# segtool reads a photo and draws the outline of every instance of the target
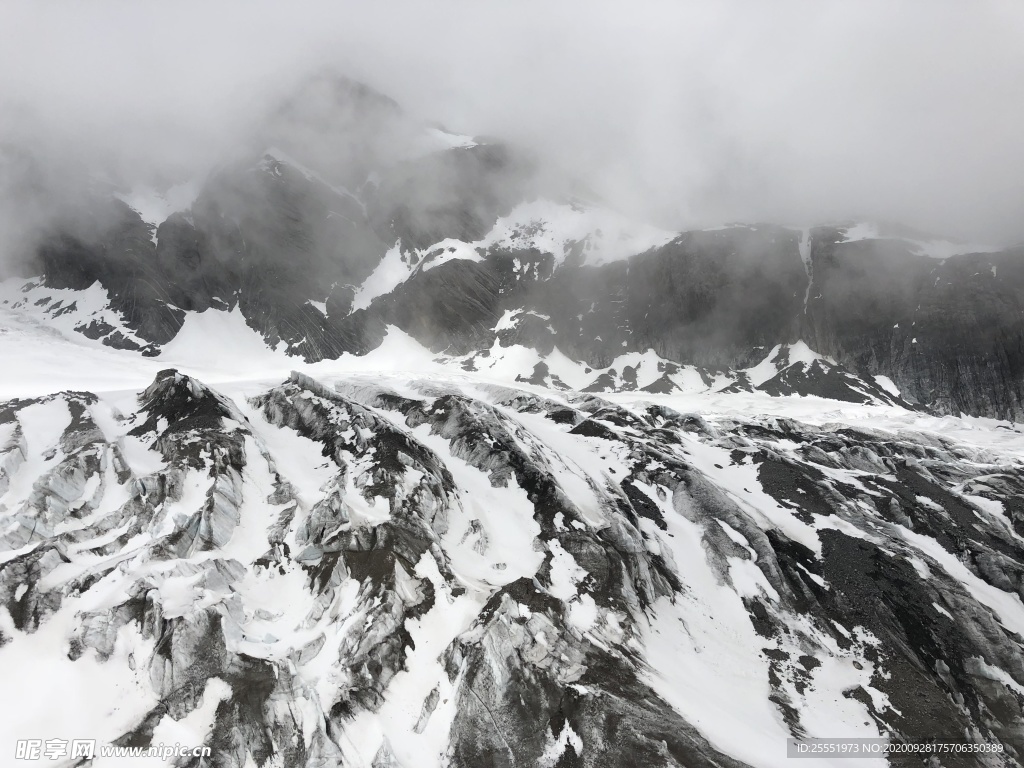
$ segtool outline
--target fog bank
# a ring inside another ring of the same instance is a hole
[[[1024,241],[1024,146],[1019,127],[1024,117],[1024,6],[1018,2],[877,2],[673,3],[404,2],[368,5],[330,2],[146,2],[98,0],[87,3],[5,3],[0,10],[6,42],[0,49],[0,144],[31,147],[60,185],[62,169],[103,167],[117,182],[175,180],[206,171],[251,137],[267,114],[313,71],[341,71],[386,93],[416,117],[438,121],[461,133],[495,135],[517,142],[573,175],[619,207],[677,229],[741,220],[805,224],[849,218],[892,220],[946,235],[993,243]],[[10,213],[23,192],[10,172],[0,185],[0,217],[9,230],[32,219]]]

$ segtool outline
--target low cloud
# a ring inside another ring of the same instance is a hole
[[[0,145],[30,148],[46,167],[47,183],[69,191],[100,168],[118,183],[173,181],[206,171],[252,140],[269,112],[313,72],[341,71],[391,96],[410,113],[460,132],[505,137],[573,175],[619,207],[677,229],[741,220],[804,224],[853,218],[897,221],[941,234],[1000,244],[1024,241],[1024,143],[1019,136],[1024,109],[1018,85],[1024,80],[1024,6],[1017,2],[879,2],[673,3],[405,2],[374,4],[92,0],[88,3],[10,2],[0,9],[6,44],[0,49]],[[0,186],[0,218],[7,232],[36,228],[47,204],[25,215],[27,196],[10,170]]]

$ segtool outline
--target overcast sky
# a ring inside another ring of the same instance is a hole
[[[305,73],[325,66],[340,69],[386,92],[411,111],[462,132],[503,136],[528,146],[580,176],[616,203],[678,228],[736,220],[768,220],[800,224],[853,217],[895,220],[981,242],[1024,241],[1024,1],[916,2],[520,2],[285,3],[98,0],[60,4],[34,1],[0,3],[0,138],[44,144],[54,158],[65,152],[118,158],[124,167],[186,169],[210,164],[280,94]]]

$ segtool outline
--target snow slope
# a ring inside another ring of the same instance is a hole
[[[4,395],[35,396],[9,405],[0,437],[0,633],[0,673],[38,691],[35,681],[59,675],[66,691],[56,709],[39,697],[27,699],[0,734],[3,743],[30,732],[113,741],[137,730],[158,701],[172,702],[170,712],[154,716],[155,735],[229,752],[219,733],[269,733],[271,747],[252,734],[223,765],[249,766],[251,750],[270,749],[280,766],[344,760],[353,765],[472,765],[510,749],[523,764],[548,764],[573,754],[597,764],[626,764],[619,749],[643,754],[655,733],[667,733],[668,765],[715,759],[730,765],[783,766],[787,736],[924,738],[945,714],[977,740],[1017,745],[1012,723],[994,714],[1024,686],[1024,602],[1008,580],[1020,576],[1024,537],[1014,531],[1009,511],[1024,482],[1024,434],[1012,425],[981,419],[937,417],[896,407],[701,389],[580,394],[509,379],[530,360],[467,371],[440,360],[396,330],[374,354],[309,365],[262,347],[236,311],[191,315],[182,334],[155,359],[73,342],[24,319],[0,335],[0,351],[20,364],[4,376]],[[920,717],[907,697],[906,675],[916,675],[929,703]],[[605,723],[609,714],[631,724],[626,741],[609,743]],[[860,547],[881,569],[847,571],[846,555]],[[654,374],[660,361],[652,352],[615,361]],[[916,656],[926,646],[953,672],[922,670]],[[956,696],[987,702],[978,716],[958,706]],[[811,761],[807,765],[882,765],[882,761]],[[178,698],[176,680],[188,680],[197,696]],[[238,706],[253,685],[272,694]],[[797,344],[789,361],[819,359]],[[910,620],[931,640],[904,635]],[[620,563],[621,575],[609,580],[606,562]],[[558,375],[581,376],[568,360]]]

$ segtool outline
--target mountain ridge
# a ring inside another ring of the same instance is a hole
[[[176,768],[486,768],[662,765],[677,768],[782,768],[789,738],[875,738],[898,744],[958,740],[966,750],[941,755],[947,768],[1024,766],[1024,454],[1024,251],[975,249],[858,223],[798,228],[756,223],[674,233],[631,219],[587,198],[549,168],[494,139],[463,136],[412,120],[393,101],[351,82],[325,79],[297,92],[214,174],[172,192],[93,185],[43,231],[26,276],[0,282],[0,524],[0,673],[21,693],[0,727],[0,742],[40,733],[135,747],[174,743],[210,747],[210,757],[151,761]],[[903,765],[899,758],[868,758],[850,765]],[[807,767],[839,765],[821,756]]]
[[[6,552],[0,565],[1,666],[34,636],[69,645],[67,674],[98,664],[122,682],[119,717],[102,696],[89,717],[70,708],[75,723],[94,722],[100,739],[145,746],[185,721],[193,738],[213,747],[215,766],[243,766],[251,758],[288,766],[341,762],[357,765],[630,765],[639,753],[673,766],[778,765],[786,736],[889,733],[896,740],[934,738],[937,724],[1007,749],[998,759],[974,755],[949,765],[1002,765],[1022,754],[1015,697],[1024,683],[1024,513],[1014,501],[1024,487],[1024,442],[1009,454],[992,450],[909,425],[907,410],[862,411],[861,423],[815,424],[729,408],[701,417],[639,399],[628,405],[572,392],[549,397],[512,387],[429,378],[337,373],[322,380],[297,372],[276,385],[219,390],[174,370],[163,370],[139,395],[70,393],[8,402],[1,410]],[[741,704],[766,733],[737,744],[730,708]]]
[[[55,220],[35,251],[29,270],[47,289],[106,290],[110,311],[85,316],[73,329],[114,346],[155,356],[180,330],[187,312],[237,307],[268,344],[311,362],[375,349],[393,325],[436,353],[486,355],[496,341],[518,343],[548,355],[553,348],[586,366],[602,370],[623,353],[654,351],[672,365],[735,371],[757,364],[760,350],[801,341],[865,381],[881,375],[895,384],[905,400],[939,412],[1024,420],[1024,250],[952,244],[903,228],[860,223],[792,229],[763,223],[677,233],[660,230],[578,197],[573,184],[519,150],[492,139],[461,137],[409,118],[395,102],[354,81],[322,75],[290,95],[226,164],[175,198],[184,208],[165,216],[169,197],[138,203],[138,195],[95,188],[76,201],[77,214]],[[147,210],[148,222],[125,199]]]

